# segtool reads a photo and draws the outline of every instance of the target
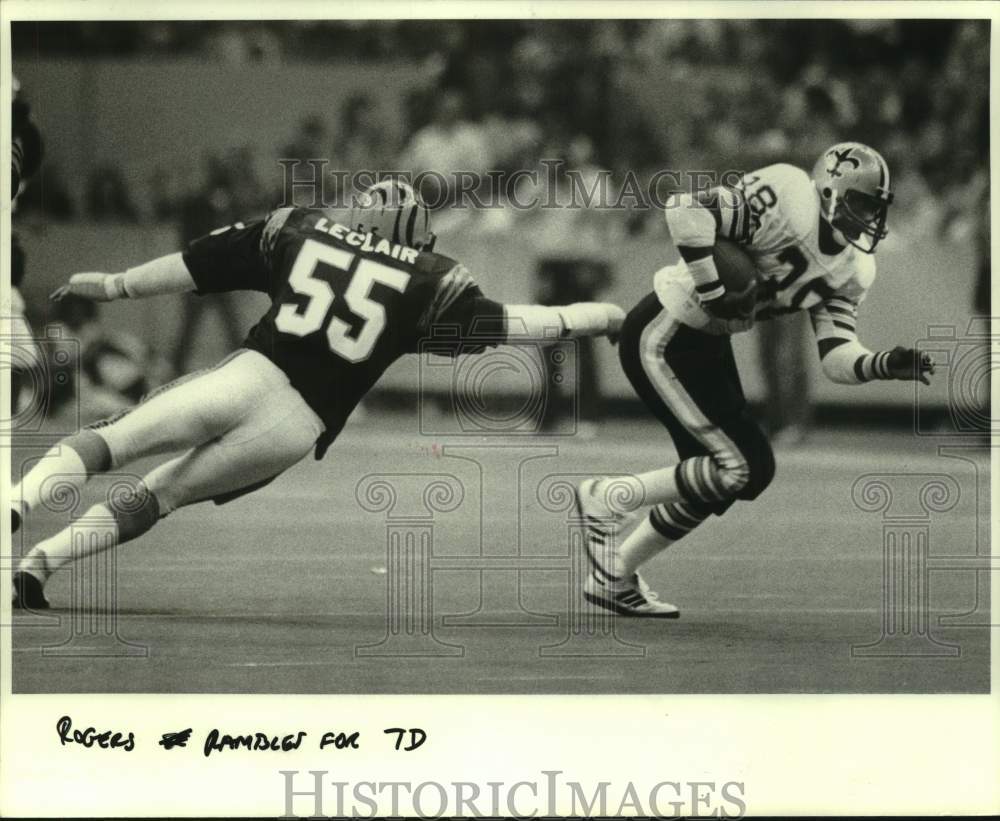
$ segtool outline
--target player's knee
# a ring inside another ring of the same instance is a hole
[[[727,496],[735,496],[741,493],[748,484],[751,478],[752,472],[750,462],[741,454],[728,454],[722,457],[716,457],[717,475],[725,491]]]
[[[85,428],[63,440],[62,445],[70,448],[77,454],[83,464],[86,475],[89,476],[109,470],[112,466],[112,460],[110,448],[104,438],[93,430]]]
[[[748,480],[739,493],[739,498],[749,500],[757,498],[770,484],[774,477],[776,468],[773,452],[769,443],[762,437],[760,442],[747,454],[747,462],[749,469]]]
[[[107,506],[117,523],[119,543],[137,538],[152,528],[161,516],[158,496],[143,484],[130,484],[113,487],[108,499]]]

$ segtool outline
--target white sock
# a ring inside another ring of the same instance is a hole
[[[609,477],[599,480],[594,487],[594,494],[605,502],[609,509],[617,513],[628,513],[654,505],[680,501],[682,497],[678,489],[675,477],[676,465],[639,474],[628,476]]]
[[[52,574],[72,561],[85,558],[113,547],[118,543],[118,526],[110,510],[105,504],[94,506],[69,526],[35,546],[20,562],[18,569],[32,574],[44,583]]]
[[[676,502],[671,504],[655,506],[621,545],[612,551],[612,575],[625,579],[630,577],[647,561],[680,539],[703,522],[711,514],[709,509],[683,502]]]
[[[77,490],[87,482],[86,468],[82,460],[72,447],[61,444],[53,447],[32,467],[22,481],[12,488],[11,498],[14,505],[20,503],[22,515],[42,505],[49,506],[67,492],[67,484]],[[51,477],[60,476],[57,481],[48,481]]]
[[[628,579],[637,571],[639,567],[673,543],[655,530],[646,516],[623,543],[612,551],[612,561],[609,570],[611,574],[621,579]]]

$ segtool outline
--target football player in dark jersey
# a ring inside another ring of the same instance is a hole
[[[33,383],[29,373],[41,367],[41,355],[25,313],[25,304],[20,289],[26,270],[26,256],[17,234],[14,230],[11,236],[11,286],[9,302],[5,301],[0,309],[0,335],[12,345],[11,366],[11,413],[15,414],[19,409],[19,399],[23,385]],[[18,79],[14,75],[12,82],[11,202],[14,202],[40,167],[44,154],[44,144],[39,130],[31,116],[31,107],[22,93]]]
[[[178,507],[205,500],[226,501],[266,484],[314,450],[320,459],[360,400],[395,359],[436,343],[431,331],[447,327],[466,353],[523,337],[616,335],[625,317],[618,305],[583,302],[564,307],[501,304],[486,297],[463,265],[434,251],[427,208],[410,186],[395,180],[377,184],[358,199],[346,226],[324,211],[286,208],[254,223],[229,225],[191,243],[186,249],[117,274],[77,273],[53,295],[56,300],[69,293],[104,301],[190,291],[200,294],[246,289],[267,293],[272,304],[240,348],[215,366],[168,384],[125,413],[75,433],[48,452],[12,491],[14,529],[22,516],[64,491],[66,482],[80,486],[90,477],[152,455],[183,451],[148,474],[134,501],[118,510],[97,504],[83,516],[115,522],[114,545],[136,538]],[[74,559],[104,547],[73,545],[70,527],[33,547],[14,573],[15,607],[46,608],[43,586],[51,574]],[[455,344],[444,344],[440,353],[457,353]]]

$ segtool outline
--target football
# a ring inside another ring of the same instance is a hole
[[[758,274],[755,264],[747,252],[737,243],[727,239],[719,237],[716,241],[713,252],[713,258],[720,279],[729,294],[742,294],[752,285],[757,282]]]

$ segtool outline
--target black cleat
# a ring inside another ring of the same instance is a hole
[[[20,528],[21,522],[21,517],[20,513],[16,508],[12,507],[11,512],[12,534],[18,532]]]
[[[21,609],[34,611],[48,609],[50,605],[44,595],[42,582],[31,574],[24,571],[16,571],[13,575],[13,586],[14,590],[12,606],[14,610]]]

